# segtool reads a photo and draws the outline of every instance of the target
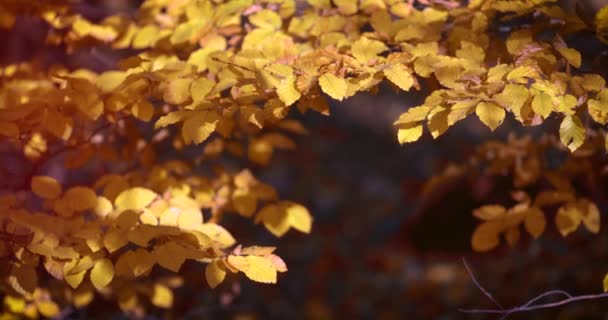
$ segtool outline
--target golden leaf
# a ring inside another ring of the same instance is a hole
[[[226,274],[226,270],[222,269],[217,260],[214,260],[208,264],[205,269],[205,277],[208,284],[211,288],[215,288],[224,281]]]
[[[544,92],[538,92],[534,97],[531,104],[532,108],[536,114],[540,114],[543,118],[547,118],[553,110],[553,100],[552,96]]]
[[[263,222],[265,227],[273,234],[279,238],[283,235],[292,227],[295,229],[305,233],[309,233],[312,225],[312,217],[306,208],[300,205],[287,201],[283,201],[275,204],[271,204],[261,209],[255,219],[256,223]]]
[[[97,196],[95,192],[91,189],[86,187],[77,186],[69,189],[65,192],[62,198],[68,205],[72,210],[77,211],[82,211],[96,208],[97,204]]]
[[[422,135],[423,129],[421,124],[407,124],[403,125],[398,125],[398,140],[400,144],[402,144],[417,141]]]
[[[498,224],[494,222],[485,222],[477,226],[473,234],[471,242],[474,250],[478,252],[485,252],[490,250],[498,246],[499,242],[499,237],[500,229]]]
[[[588,110],[589,114],[594,121],[600,124],[604,125],[608,123],[608,100],[601,100],[589,99],[587,102]]]
[[[100,259],[95,262],[95,264],[91,270],[90,276],[91,282],[95,288],[99,290],[107,286],[111,282],[114,277],[114,266],[111,260],[104,258],[105,259]]]
[[[182,126],[182,136],[186,144],[192,143],[199,144],[205,141],[215,130],[220,119],[217,113],[213,111],[202,111],[188,114]]]
[[[408,91],[414,83],[414,79],[411,74],[408,68],[404,65],[400,63],[394,63],[385,68],[383,72],[386,78],[401,89],[405,91]]]
[[[586,137],[586,132],[581,121],[578,116],[575,115],[569,116],[565,116],[561,123],[559,131],[560,137],[561,142],[570,149],[571,152],[573,152],[583,145]]]
[[[343,100],[346,95],[347,87],[346,80],[342,78],[337,77],[330,73],[324,73],[318,80],[319,84],[322,90],[327,94],[334,99],[339,100]]]
[[[476,107],[475,111],[480,120],[493,131],[502,123],[505,117],[505,113],[504,109],[495,103],[491,102],[480,102]]]
[[[154,199],[156,199],[157,195],[154,191],[145,188],[137,187],[122,191],[116,198],[114,202],[115,207],[118,211],[135,210],[135,211],[140,210],[146,207],[151,204]]]
[[[544,213],[539,208],[535,207],[531,207],[526,211],[526,215],[524,225],[529,234],[535,238],[537,238],[544,232],[546,225],[546,219]]]
[[[58,305],[52,301],[36,301],[36,306],[41,315],[45,316],[43,317],[51,318],[55,317],[60,313],[60,309]]]
[[[571,48],[563,47],[558,47],[557,50],[568,62],[571,65],[577,68],[579,68],[581,64],[581,54],[576,50]]]
[[[152,291],[153,290],[150,302],[154,305],[158,307],[168,309],[173,305],[173,299],[174,301],[173,293],[170,288],[164,285],[156,283],[153,287]]]
[[[498,205],[486,205],[481,207],[474,210],[473,213],[474,216],[482,220],[489,221],[498,219],[503,217],[507,212],[504,206]]]
[[[429,113],[431,109],[430,107],[424,105],[420,106],[411,108],[406,112],[400,115],[400,117],[393,123],[396,125],[403,124],[407,124],[421,121],[425,119]]]
[[[31,188],[34,193],[40,197],[46,199],[54,199],[60,196],[62,191],[62,187],[54,178],[47,176],[33,176],[31,182]]]
[[[573,232],[577,230],[579,226],[582,221],[582,214],[578,208],[575,203],[569,203],[560,207],[555,217],[555,222],[559,232],[564,237]]]
[[[171,104],[181,104],[187,101],[190,97],[190,86],[192,82],[192,79],[178,78],[180,79],[175,79],[168,82],[163,97],[164,101]]]

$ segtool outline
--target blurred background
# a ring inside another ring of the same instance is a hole
[[[290,271],[280,275],[278,285],[262,285],[234,276],[215,290],[207,289],[200,264],[185,265],[185,285],[177,290],[174,310],[151,309],[148,319],[493,319],[500,317],[460,313],[458,308],[493,308],[492,303],[474,286],[461,261],[466,258],[480,283],[505,307],[520,305],[544,291],[559,289],[578,294],[601,293],[603,276],[608,270],[608,239],[606,231],[594,236],[581,231],[565,239],[558,234],[551,219],[545,234],[535,242],[524,236],[513,249],[503,243],[490,253],[474,253],[470,244],[470,237],[477,223],[470,211],[488,202],[488,193],[511,192],[492,177],[473,181],[457,176],[428,193],[422,193],[424,183],[451,163],[464,163],[480,144],[491,139],[504,141],[511,131],[520,136],[531,135],[537,140],[543,131],[556,132],[556,121],[549,121],[541,127],[523,128],[510,118],[493,134],[474,117],[460,123],[434,141],[426,131],[421,141],[400,147],[392,123],[407,108],[422,103],[425,93],[398,94],[388,87],[383,87],[377,95],[359,95],[342,103],[332,103],[330,117],[309,113],[302,115],[296,112],[292,116],[301,121],[310,133],[297,138],[298,150],[278,152],[267,167],[252,167],[253,174],[264,182],[276,187],[282,199],[294,200],[307,206],[315,218],[312,234],[308,235],[292,232],[278,240],[264,229],[237,215],[228,215],[225,225],[244,245],[259,244],[278,246],[278,253],[287,263]],[[44,46],[45,24],[37,19],[21,17],[12,30],[0,30],[0,63],[4,64],[34,59],[46,64],[62,63],[74,68],[84,67],[99,71],[111,68],[124,54],[101,48],[83,50],[67,56],[62,49]],[[608,299],[574,303],[554,309],[511,315],[509,319],[608,319]],[[118,12],[133,13],[138,1],[90,1],[81,1],[76,9],[93,21]],[[67,319],[118,319],[127,317],[108,308],[108,301],[96,301],[84,310],[68,310],[62,314]],[[0,146],[0,163],[6,175],[19,176],[20,158],[4,146]],[[587,57],[602,56],[607,49],[588,35],[579,35],[575,42]]]

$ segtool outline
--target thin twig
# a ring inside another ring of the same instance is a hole
[[[464,257],[463,259],[464,265],[469,275],[477,288],[481,291],[499,307],[498,309],[459,309],[459,312],[475,314],[491,314],[502,315],[501,320],[506,318],[510,315],[515,313],[528,312],[536,310],[558,307],[567,304],[578,301],[591,300],[604,298],[608,298],[608,292],[604,293],[573,296],[567,292],[562,290],[553,290],[545,292],[531,299],[524,304],[509,309],[505,309],[494,300],[490,293],[483,288],[476,279]],[[566,297],[554,302],[538,304],[536,303],[546,297],[560,295]]]
[[[472,271],[465,258],[462,259],[462,260],[465,267],[469,276],[474,283],[477,288],[484,293],[485,296],[489,298],[492,302],[502,310],[503,309],[504,309],[501,304],[496,301],[493,297],[477,280]]]

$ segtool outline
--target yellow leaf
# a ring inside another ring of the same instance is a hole
[[[157,263],[164,268],[177,273],[185,261],[186,258],[184,252],[184,248],[174,242],[166,242],[166,243],[159,245],[154,249],[153,253],[156,258]]]
[[[459,64],[454,64],[450,63],[448,64],[443,64],[435,65],[434,68],[435,77],[439,82],[442,85],[449,88],[457,88],[463,85],[457,82],[463,74],[463,67]]]
[[[449,109],[442,106],[439,106],[432,109],[429,113],[427,117],[428,121],[427,126],[433,137],[435,139],[444,133],[448,128],[448,121]]]
[[[377,58],[378,54],[379,54],[389,49],[383,42],[376,40],[371,40],[365,37],[361,37],[352,44],[351,51],[352,55],[360,62],[363,64],[367,64],[371,59]]]
[[[226,271],[221,268],[217,260],[214,260],[207,265],[205,271],[205,277],[208,284],[211,288],[215,288],[224,281],[226,275]]]
[[[133,262],[129,261],[131,270],[134,276],[139,277],[147,272],[153,267],[156,262],[154,256],[145,249],[140,248],[133,252]]]
[[[240,255],[247,255],[264,256],[268,255],[276,251],[276,247],[255,246],[251,246],[249,247],[241,248]]]
[[[114,229],[110,229],[110,230],[106,232],[103,239],[103,243],[107,250],[111,253],[117,251],[128,243],[127,237],[118,230]]]
[[[608,101],[604,100],[589,99],[587,102],[588,110],[589,114],[594,121],[600,124],[604,125],[608,123]]]
[[[258,164],[262,165],[266,165],[270,160],[273,154],[274,148],[270,142],[264,139],[255,139],[250,142],[248,150],[248,156],[251,161]]]
[[[225,228],[217,224],[213,223],[206,223],[195,227],[197,228],[193,229],[199,231],[208,236],[208,237],[222,245],[223,249],[229,247],[235,244],[236,240],[234,238]]]
[[[583,199],[578,201],[577,205],[583,210],[583,214],[582,219],[583,219],[583,223],[587,229],[591,232],[595,234],[599,233],[601,224],[600,221],[600,213],[598,208],[596,204],[586,199]]]
[[[219,121],[219,117],[216,112],[210,111],[203,111],[189,114],[182,126],[182,136],[186,144],[193,142],[199,144],[205,141],[215,130]]]
[[[546,227],[546,219],[543,211],[536,207],[532,207],[527,210],[524,225],[529,234],[535,238],[538,238],[544,231]]]
[[[189,99],[190,95],[190,86],[193,80],[189,79],[179,78],[180,79],[175,79],[168,82],[163,96],[163,100],[168,103],[173,104],[181,104],[185,102]]]
[[[559,208],[555,218],[555,222],[559,232],[564,237],[573,232],[577,229],[582,221],[582,215],[575,203],[568,203]]]
[[[33,176],[31,182],[31,188],[34,193],[40,197],[46,199],[54,199],[60,196],[62,189],[61,185],[54,178],[47,176]]]
[[[512,70],[512,66],[507,64],[499,64],[489,69],[487,73],[487,77],[486,82],[490,83],[503,82],[504,82],[504,77],[508,72]]]
[[[215,85],[215,82],[206,78],[201,77],[193,81],[190,87],[190,94],[194,102],[199,102],[205,100],[207,96],[212,90]]]
[[[528,78],[538,78],[539,76],[538,70],[530,66],[519,66],[509,72],[507,76],[507,80],[512,81],[519,82],[517,83],[527,84],[528,80]]]
[[[407,124],[424,120],[430,112],[431,108],[425,105],[411,108],[406,112],[400,115],[400,117],[393,123],[396,125],[403,124]]]
[[[480,102],[477,106],[475,111],[480,120],[493,131],[502,123],[505,117],[505,113],[504,109],[495,103],[491,102]]]
[[[385,77],[402,90],[407,91],[410,89],[414,82],[414,80],[408,68],[404,65],[400,63],[393,63],[383,70]]]
[[[280,237],[284,235],[289,229],[290,225],[289,221],[279,206],[275,204],[271,204],[261,209],[255,219],[256,223],[262,221],[267,229],[275,236]]]
[[[115,207],[119,211],[131,210],[136,211],[140,210],[146,207],[151,204],[154,199],[156,199],[157,195],[154,191],[145,188],[139,187],[123,190],[116,198],[114,202]]]
[[[151,103],[146,100],[140,100],[132,105],[131,110],[132,114],[138,119],[144,121],[150,121],[152,118],[154,114],[154,107]]]
[[[329,0],[307,0],[306,2],[315,8],[322,9],[326,9],[331,8],[331,4]]]
[[[465,118],[470,114],[475,111],[475,108],[478,104],[480,100],[474,99],[468,100],[455,103],[450,107],[448,116],[447,117],[447,122],[448,126],[451,126],[457,122]]]
[[[585,74],[581,83],[581,86],[585,89],[591,91],[599,92],[600,91],[605,88],[606,83],[605,79],[600,75],[596,74]]]
[[[529,96],[529,91],[525,86],[516,84],[508,84],[501,93],[493,97],[495,101],[504,107],[510,109],[514,113],[518,120],[522,120],[521,110],[524,105],[527,101]]]
[[[573,95],[567,94],[566,95],[560,96],[558,98],[559,102],[558,107],[558,111],[568,115],[572,115],[576,112],[573,110],[577,105],[577,99]]]
[[[99,75],[96,79],[96,84],[102,93],[109,93],[113,91],[126,79],[127,73],[122,71],[108,71]]]
[[[158,27],[153,24],[149,24],[142,28],[137,31],[135,35],[131,46],[135,49],[140,49],[149,47],[154,45],[158,38],[160,31]]]
[[[203,223],[203,217],[200,209],[196,208],[184,208],[179,214],[177,221],[178,227],[184,230],[190,230]]]
[[[319,84],[322,90],[327,94],[334,99],[339,100],[343,100],[346,95],[347,89],[347,84],[345,79],[337,77],[330,73],[324,73],[318,80]]]
[[[421,124],[408,124],[404,125],[399,125],[398,130],[398,140],[400,144],[402,144],[417,141],[422,135],[423,129]]]
[[[534,97],[531,104],[533,109],[535,113],[540,115],[546,119],[550,114],[553,110],[553,101],[552,96],[544,92],[538,92]]]
[[[604,292],[608,292],[608,275],[607,273],[604,277],[603,282],[603,290]]]
[[[85,287],[83,286],[74,291],[72,297],[72,302],[76,308],[81,308],[86,306],[90,304],[94,297],[94,291],[89,287]]]
[[[236,189],[232,195],[232,200],[234,209],[241,215],[247,217],[251,217],[255,211],[257,204],[257,199],[249,190],[245,189]]]
[[[485,252],[490,250],[496,247],[499,243],[499,234],[500,230],[497,224],[493,222],[484,222],[476,228],[472,236],[472,246],[475,251],[480,252]]]
[[[93,190],[89,188],[77,186],[71,188],[66,191],[62,198],[66,201],[71,209],[75,211],[82,211],[96,208],[97,204],[97,196]]]
[[[596,34],[599,39],[604,43],[608,43],[608,6],[605,6],[596,12],[595,16],[594,23],[596,27]]]
[[[199,30],[207,23],[206,19],[194,19],[183,23],[177,26],[171,35],[170,39],[170,43],[174,45],[180,44],[188,41],[192,40],[194,35],[196,35]]]
[[[163,128],[169,125],[170,125],[174,124],[183,120],[187,113],[184,111],[175,111],[167,114],[159,118],[155,124],[155,129]]]
[[[275,204],[268,205],[259,212],[255,219],[256,223],[262,221],[267,229],[273,234],[279,238],[283,235],[292,227],[295,229],[305,233],[309,233],[312,226],[312,217],[306,208],[298,204],[288,201],[283,201]]]
[[[158,307],[168,309],[173,305],[173,293],[169,287],[156,283],[158,284],[154,284],[153,289],[152,296],[150,302],[154,305]]]
[[[49,318],[53,318],[59,314],[59,307],[55,302],[51,301],[36,301],[36,307],[40,313],[41,314],[45,317]]]
[[[301,93],[297,89],[295,83],[296,77],[292,75],[285,78],[281,80],[279,85],[277,87],[277,94],[279,98],[285,105],[285,106],[289,106],[296,102],[301,97]]]
[[[14,313],[21,314],[25,308],[26,304],[24,299],[16,297],[14,297],[10,295],[5,295],[4,300],[4,306],[9,310]]]
[[[82,282],[87,271],[87,269],[83,270],[78,273],[66,275],[64,276],[64,280],[74,289],[76,289]]]
[[[586,137],[586,132],[581,121],[578,116],[574,115],[567,115],[563,119],[559,129],[560,139],[563,144],[569,148],[571,152],[573,152],[583,145]]]
[[[312,226],[312,217],[308,210],[304,206],[297,204],[289,202],[283,202],[283,205],[287,207],[286,210],[290,221],[290,225],[295,229],[304,233],[310,233]]]
[[[508,38],[506,42],[507,51],[512,55],[516,55],[520,53],[524,49],[528,46],[533,43],[533,37],[532,32],[528,29],[523,29],[521,30],[517,30],[510,33]]]
[[[358,9],[357,7],[358,5],[358,1],[352,0],[333,0],[333,2],[338,8],[338,9],[342,15],[351,15],[356,13]]]
[[[471,60],[475,62],[480,64],[484,62],[485,58],[485,51],[480,47],[468,41],[461,41],[461,48],[456,51],[456,56],[463,59]]]
[[[228,262],[233,266],[246,275],[250,279],[257,282],[266,283],[276,283],[277,279],[277,271],[272,260],[265,257],[254,256],[250,255],[245,257],[241,256],[230,256]]]
[[[473,215],[478,218],[486,221],[490,221],[495,220],[501,218],[507,213],[506,208],[500,205],[486,205],[481,207],[474,210]]]
[[[277,272],[272,261],[264,257],[252,256],[248,256],[249,268],[245,271],[245,275],[250,279],[257,282],[266,283],[276,283],[277,279]]]
[[[282,21],[281,17],[275,12],[271,10],[264,9],[248,17],[249,21],[250,22],[257,27],[265,29],[275,30],[281,27]]]
[[[95,262],[95,264],[91,270],[90,276],[91,282],[95,288],[99,290],[107,286],[111,282],[114,277],[114,266],[111,260],[104,258],[105,259],[100,259]]]
[[[563,47],[558,47],[557,50],[568,62],[571,65],[577,68],[579,68],[581,64],[581,54],[576,50],[571,48]]]

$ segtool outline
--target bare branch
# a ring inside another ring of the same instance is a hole
[[[608,298],[608,292],[604,293],[573,296],[567,292],[562,290],[553,290],[545,292],[531,299],[524,304],[509,309],[505,309],[497,303],[490,293],[483,288],[476,279],[464,257],[463,260],[464,265],[469,275],[477,288],[499,307],[496,309],[459,309],[459,312],[475,314],[491,314],[502,315],[501,320],[506,318],[510,315],[515,313],[528,312],[541,309],[544,309],[557,307],[578,301],[591,300],[604,298]],[[563,298],[555,302],[543,303],[536,303],[541,300],[551,296],[563,296]]]
[[[502,310],[504,309],[501,304],[497,302],[489,292],[483,288],[477,280],[472,271],[465,258],[462,259],[462,260],[465,267],[469,276],[474,283],[477,288],[484,293],[484,295],[490,299],[496,306]]]

